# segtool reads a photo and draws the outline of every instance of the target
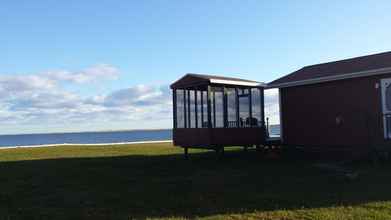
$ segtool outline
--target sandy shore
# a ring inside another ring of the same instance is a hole
[[[104,146],[123,145],[143,144],[162,143],[169,143],[173,141],[171,140],[161,140],[159,141],[142,141],[130,142],[110,143],[105,143],[87,144],[67,143],[59,144],[55,144],[39,145],[19,146],[8,146],[0,147],[0,150],[5,149],[24,148],[30,148],[47,147],[66,146],[76,146],[74,145],[81,146]]]

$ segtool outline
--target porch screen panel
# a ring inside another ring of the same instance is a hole
[[[210,100],[211,106],[210,104],[211,112],[211,122],[210,122],[212,127],[215,127],[215,100],[214,95],[215,97],[215,93],[212,89],[210,96]]]
[[[236,116],[237,111],[236,108],[236,96],[235,89],[231,88],[228,88],[227,91],[227,103],[228,123],[228,127],[237,127]]]
[[[391,85],[390,85],[386,88],[385,93],[385,104],[387,105],[385,105],[387,109],[387,111],[391,111]]]
[[[222,88],[216,87],[218,88],[215,88],[215,124],[216,122],[215,126],[216,128],[220,128],[224,127],[224,111],[223,96],[223,92]]]
[[[242,127],[249,127],[250,114],[249,111],[250,104],[249,99],[249,90],[247,89],[240,89],[239,92],[239,126]]]
[[[251,90],[252,94],[252,114],[251,125],[254,127],[261,126],[262,119],[261,104],[261,93],[260,89],[256,88],[254,88]]]
[[[177,128],[185,128],[185,123],[184,106],[184,90],[176,90],[176,95],[177,107],[176,111],[177,123]]]
[[[200,128],[202,127],[202,110],[201,95],[202,95],[201,91],[196,91],[197,93],[197,107],[196,105],[197,111],[197,127]]]
[[[195,103],[195,92],[194,90],[190,90],[190,117],[189,115],[190,119],[190,128],[195,128],[196,126],[196,122],[197,124],[196,120]]]
[[[203,103],[202,107],[203,109],[202,114],[203,112],[203,118],[202,116],[203,121],[202,122],[202,126],[203,128],[207,128],[208,126],[208,116],[207,101],[208,101],[207,98],[207,91],[202,91]]]

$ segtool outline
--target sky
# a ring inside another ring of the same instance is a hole
[[[170,0],[121,1],[115,0],[54,1],[3,0],[0,9],[0,134],[114,130],[172,128],[171,97],[168,85],[188,72],[214,74],[268,82],[308,65],[387,51],[391,50],[391,31],[388,27],[391,22],[391,3],[387,1],[268,1],[252,0],[244,1],[210,0],[188,1]],[[272,123],[278,123],[278,92],[269,90],[266,94],[266,111]]]

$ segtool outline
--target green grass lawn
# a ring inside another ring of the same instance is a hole
[[[70,146],[0,150],[0,219],[162,219],[331,219],[391,219],[391,166],[386,164],[374,167],[368,164],[356,165],[352,167],[361,173],[355,181],[348,181],[331,173],[322,171],[313,166],[314,162],[305,160],[300,157],[284,156],[279,159],[270,160],[255,151],[243,152],[238,149],[227,151],[223,158],[217,158],[213,152],[191,150],[190,160],[183,160],[182,149],[166,144],[142,144],[123,146]]]

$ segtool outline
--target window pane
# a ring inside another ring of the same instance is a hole
[[[190,92],[190,128],[195,128],[196,126],[196,122],[195,118],[196,120],[195,107],[195,92],[196,91],[192,90]]]
[[[215,127],[215,105],[214,101],[215,101],[214,95],[215,95],[214,91],[212,89],[210,96],[211,104],[210,108],[211,106],[211,122],[210,122],[212,127]]]
[[[254,126],[261,126],[262,119],[261,112],[261,93],[260,89],[256,88],[254,88],[251,90],[252,94],[252,114],[251,125]]]
[[[240,127],[249,127],[250,122],[249,113],[249,100],[248,89],[243,89],[240,94],[241,94],[239,97],[239,123]]]
[[[207,128],[208,126],[208,116],[207,101],[207,91],[202,91],[203,101],[203,126],[201,127]]]
[[[197,127],[200,128],[202,127],[202,111],[201,94],[202,96],[201,91],[197,91],[197,107],[196,105],[197,109]]]
[[[185,127],[184,106],[184,100],[183,96],[184,92],[183,90],[176,90],[177,109],[176,115],[177,117],[177,128],[183,128]]]
[[[184,90],[185,96],[184,94],[185,100],[184,99],[185,113],[185,127],[188,128],[189,128],[189,124],[190,120],[189,115],[190,111],[189,110],[189,92],[188,90]]]
[[[385,121],[386,119],[385,123],[386,121],[385,125],[386,129],[386,134],[388,138],[391,138],[391,116],[389,115],[385,115]]]
[[[235,89],[230,88],[228,89],[227,90],[227,97],[228,123],[228,127],[237,127],[236,116],[236,96]]]
[[[224,114],[223,97],[223,91],[220,89],[222,88],[215,88],[215,112],[216,122],[215,127],[217,128],[224,127]]]
[[[390,111],[391,111],[391,85],[390,85],[386,87],[385,96],[385,98],[386,102],[385,100],[387,110]]]

